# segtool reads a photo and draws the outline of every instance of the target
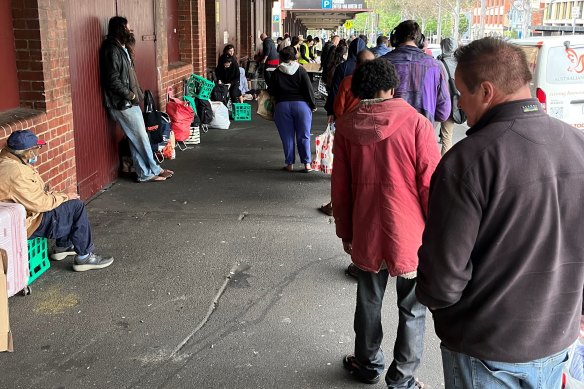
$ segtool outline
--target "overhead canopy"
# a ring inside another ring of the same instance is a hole
[[[356,14],[369,11],[364,3],[364,0],[284,0],[282,11],[285,12],[284,17],[289,18],[296,19],[308,29],[335,29],[348,20],[354,19]]]

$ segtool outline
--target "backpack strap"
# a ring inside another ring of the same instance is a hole
[[[451,97],[451,101],[454,94],[459,94],[459,93],[455,85],[454,80],[451,74],[448,66],[442,57],[440,60],[441,61],[445,69],[448,76],[448,81]]]

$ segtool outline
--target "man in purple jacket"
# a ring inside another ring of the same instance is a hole
[[[404,99],[418,111],[432,122],[441,122],[447,120],[450,115],[451,107],[448,85],[448,79],[443,72],[443,68],[437,60],[420,50],[417,45],[421,38],[421,32],[418,23],[412,20],[406,20],[399,24],[393,32],[395,49],[381,57],[390,61],[396,69],[400,80],[399,86],[395,92],[395,97]]]

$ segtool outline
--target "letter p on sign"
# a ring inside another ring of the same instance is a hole
[[[332,0],[322,0],[322,8],[325,9],[332,9]]]

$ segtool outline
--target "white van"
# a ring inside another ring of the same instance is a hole
[[[537,98],[550,116],[557,118],[575,127],[584,131],[584,35],[535,37],[510,41],[524,49],[533,74],[533,79],[530,85],[533,96]]]

